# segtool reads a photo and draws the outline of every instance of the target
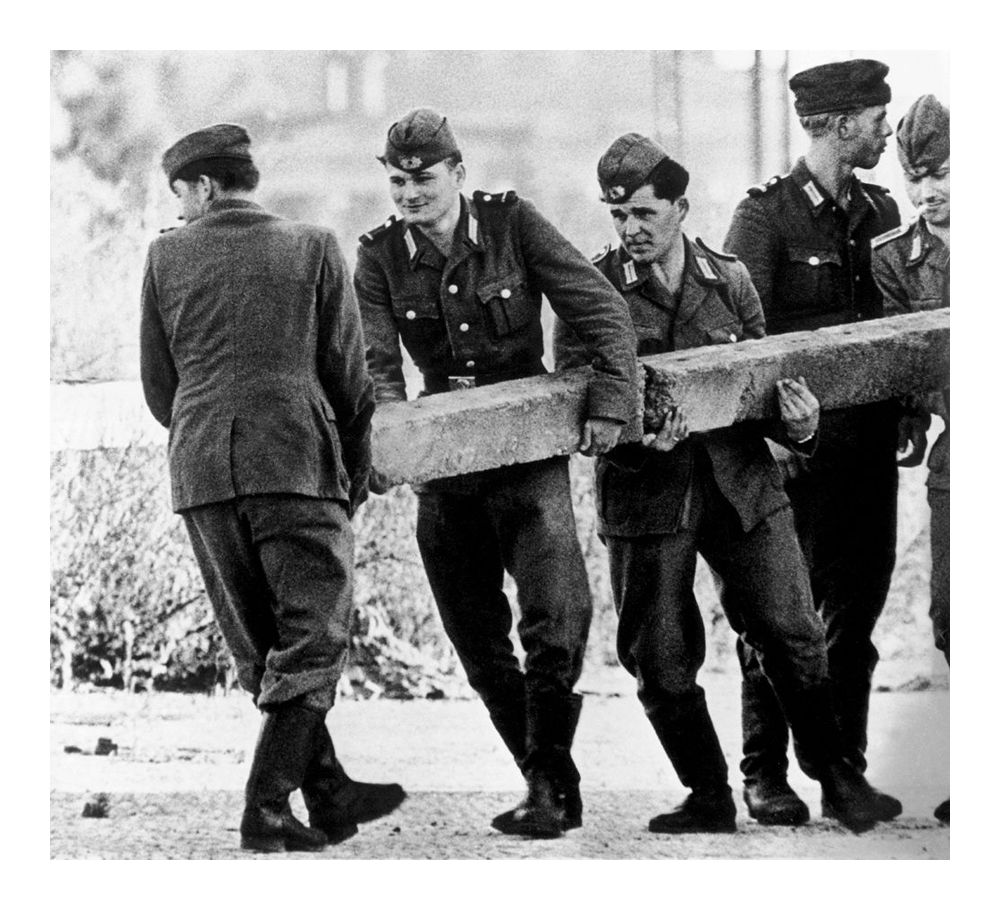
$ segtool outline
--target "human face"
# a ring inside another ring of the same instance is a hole
[[[171,185],[171,189],[181,204],[181,211],[180,218],[189,224],[206,214],[211,199],[212,189],[210,179],[202,174],[195,183],[182,180],[174,180]]]
[[[852,141],[853,147],[852,163],[854,167],[868,169],[876,166],[886,148],[886,141],[893,131],[887,121],[885,104],[866,108],[859,112],[848,117],[849,126],[848,135]]]
[[[459,206],[459,195],[465,179],[464,165],[460,163],[451,169],[443,160],[428,168],[414,172],[408,172],[386,163],[386,169],[389,179],[390,195],[401,216],[408,224],[432,229],[448,218]]]
[[[950,157],[935,169],[918,176],[906,172],[906,189],[908,197],[920,216],[929,224],[941,227],[950,226]]]
[[[687,213],[688,203],[683,195],[673,202],[656,197],[652,185],[646,184],[634,192],[626,202],[610,205],[610,211],[616,231],[625,249],[634,260],[641,263],[664,262],[681,238],[681,225]]]

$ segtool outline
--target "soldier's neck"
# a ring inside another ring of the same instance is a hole
[[[813,144],[805,155],[805,163],[814,178],[839,206],[846,208],[848,200],[848,192],[854,173],[854,168],[850,163],[843,160],[836,151],[822,144]]]
[[[685,251],[682,237],[678,235],[677,242],[670,247],[662,258],[652,262],[650,267],[654,276],[670,293],[675,294],[681,288],[685,258]]]
[[[424,233],[439,252],[446,258],[450,255],[455,232],[461,213],[461,197],[457,196],[453,207],[432,225],[421,227]]]
[[[938,238],[943,242],[946,247],[950,250],[950,223],[947,225],[934,225],[924,221],[925,225],[929,233]]]

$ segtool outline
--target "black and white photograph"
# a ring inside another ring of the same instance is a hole
[[[775,50],[461,49],[159,50],[49,49],[49,589],[49,860],[520,860],[526,875],[548,860],[951,860],[950,539],[950,132],[952,49],[802,49]],[[889,44],[889,36],[859,30],[856,44]]]

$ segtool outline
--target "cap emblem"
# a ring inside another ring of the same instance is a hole
[[[422,159],[418,156],[411,156],[407,157],[402,157],[399,159],[401,167],[406,170],[416,170],[421,168],[423,163]]]
[[[609,188],[608,193],[609,198],[614,202],[623,198],[625,194],[625,190],[623,186],[619,185],[616,185]]]

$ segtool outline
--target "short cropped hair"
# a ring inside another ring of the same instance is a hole
[[[174,179],[190,183],[196,182],[200,176],[204,175],[216,181],[223,191],[237,190],[252,191],[258,186],[260,175],[254,162],[243,159],[219,157],[203,159],[192,162],[179,170]]]
[[[836,118],[841,115],[855,116],[863,111],[865,107],[859,107],[846,110],[819,113],[799,117],[800,126],[813,138],[821,138],[831,132],[836,122]]]
[[[685,193],[689,180],[689,173],[682,165],[670,158],[663,158],[652,170],[644,182],[652,186],[656,198],[674,202]]]

